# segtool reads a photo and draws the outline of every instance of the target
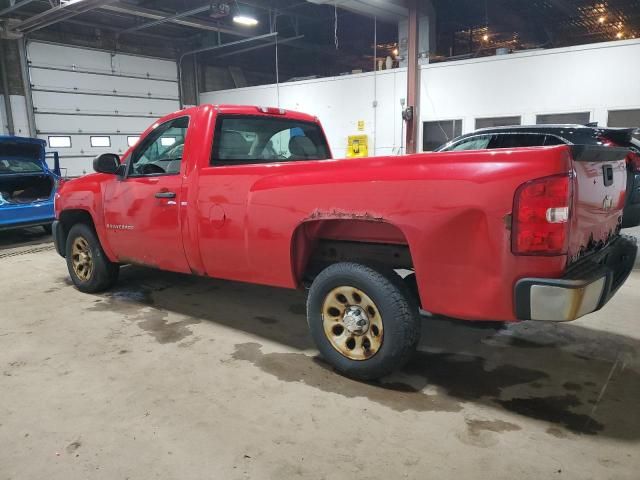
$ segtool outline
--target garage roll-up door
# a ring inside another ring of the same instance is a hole
[[[31,41],[28,45],[29,72],[32,86],[33,107],[38,137],[48,141],[50,150],[58,150],[62,166],[68,176],[79,176],[92,171],[92,160],[98,154],[108,152],[122,154],[141,132],[145,130],[156,119],[179,108],[177,67],[174,61]]]

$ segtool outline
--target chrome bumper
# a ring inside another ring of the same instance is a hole
[[[570,321],[597,310],[606,304],[624,282],[633,269],[637,250],[636,240],[632,237],[620,236],[603,249],[581,260],[569,268],[565,276],[559,279],[523,278],[516,283],[514,296],[515,300],[516,317],[521,320],[566,321]]]

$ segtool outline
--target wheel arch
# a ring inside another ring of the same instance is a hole
[[[113,261],[114,258],[111,253],[100,230],[97,226],[95,219],[89,210],[78,208],[74,208],[72,209],[66,209],[61,211],[58,216],[58,227],[56,230],[57,241],[61,245],[66,245],[69,232],[73,225],[80,223],[88,224],[95,232],[108,258]],[[64,246],[62,250],[64,251]]]
[[[363,263],[383,265],[387,267],[413,269],[413,263],[407,237],[399,227],[385,220],[353,217],[325,218],[308,220],[299,224],[292,234],[291,243],[291,253],[292,275],[298,285],[315,276],[317,267],[345,261],[353,261]]]

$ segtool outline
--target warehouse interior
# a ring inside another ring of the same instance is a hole
[[[339,374],[319,353],[306,327],[308,288],[294,290],[164,271],[124,261],[117,285],[105,293],[85,294],[73,286],[48,226],[33,223],[0,231],[0,479],[169,478],[273,479],[278,478],[497,478],[637,479],[640,468],[640,325],[640,259],[606,307],[572,322],[466,321],[420,310],[421,334],[415,354],[402,369],[381,379],[362,381]],[[94,173],[94,159],[104,154],[129,155],[167,114],[192,107],[234,105],[302,112],[320,122],[334,159],[426,155],[478,129],[549,125],[626,130],[635,160],[625,179],[640,178],[640,0],[0,0],[0,142],[17,137],[39,139],[46,152],[47,170],[59,172],[54,189]],[[463,255],[485,255],[453,235],[440,242],[465,246]],[[410,207],[434,215],[433,224],[447,223],[415,198]],[[640,186],[628,187],[626,201],[640,197]],[[640,226],[615,231],[639,239]],[[170,230],[161,236],[168,244],[182,233]],[[472,295],[460,290],[458,302],[463,303]],[[0,183],[0,221],[5,202]],[[264,228],[259,235],[282,235]],[[258,186],[248,194],[259,198]]]

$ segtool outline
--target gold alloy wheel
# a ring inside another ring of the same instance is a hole
[[[72,247],[72,263],[75,274],[81,281],[88,281],[91,277],[93,270],[93,262],[92,253],[87,240],[83,237],[79,236],[74,239]]]
[[[352,360],[367,360],[377,353],[382,344],[383,336],[383,323],[380,312],[371,298],[362,291],[354,287],[346,286],[341,286],[332,290],[326,297],[322,306],[322,313],[324,332],[333,347],[344,356]]]

